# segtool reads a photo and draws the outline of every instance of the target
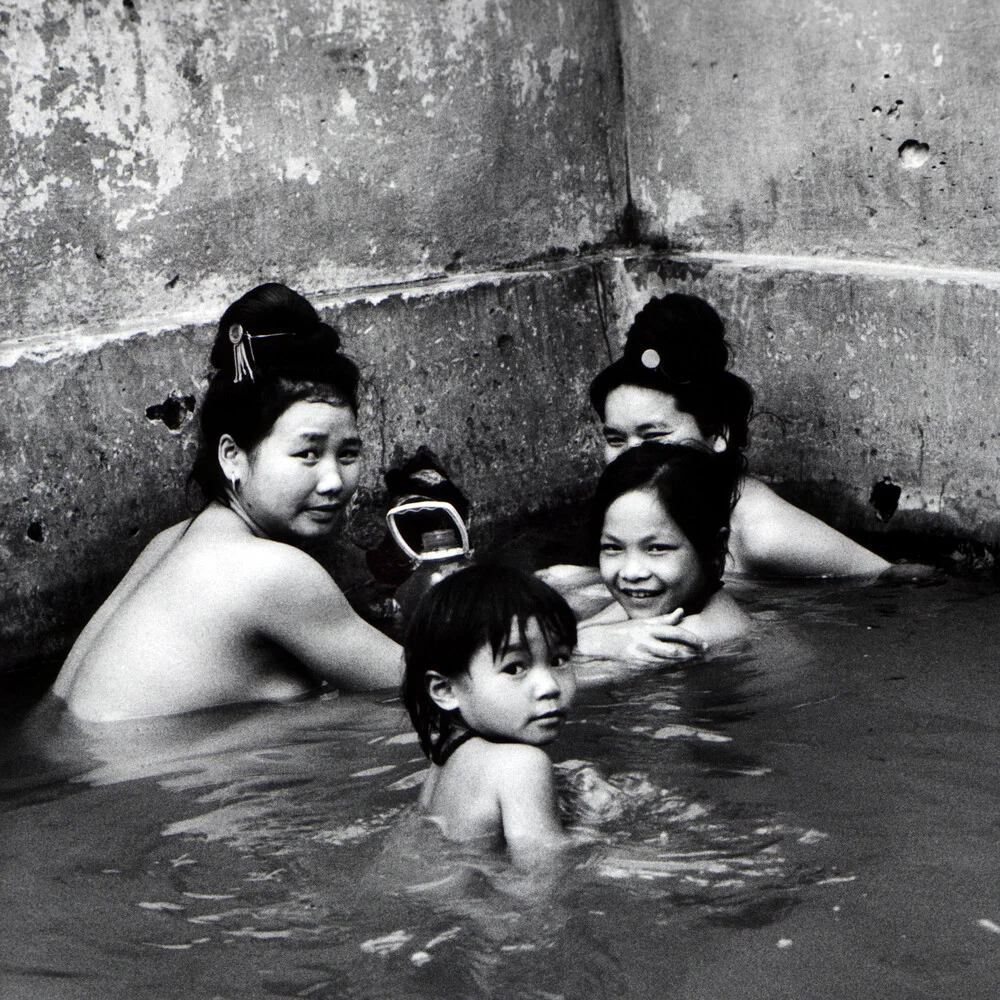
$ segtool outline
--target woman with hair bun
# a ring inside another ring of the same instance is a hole
[[[324,323],[304,296],[273,282],[253,289],[225,310],[211,355],[214,370],[200,411],[201,443],[192,474],[208,501],[201,513],[156,535],[79,636],[52,689],[78,718],[98,722],[178,713],[233,703],[282,700],[304,695],[325,683],[358,691],[396,686],[402,675],[400,646],[358,617],[330,576],[309,552],[338,530],[359,481],[362,447],[356,420],[359,371],[341,351],[338,332]]]
[[[739,498],[732,514],[727,572],[760,576],[808,577],[874,575],[888,569],[891,564],[808,513],[780,498],[770,487],[745,473],[748,427],[753,405],[753,391],[743,379],[728,370],[729,352],[722,319],[706,301],[690,295],[672,294],[650,300],[636,317],[628,333],[623,357],[603,370],[591,383],[590,400],[602,421],[605,460],[610,462],[622,451],[644,441],[693,443],[730,456],[743,471]]]
[[[748,576],[781,577],[877,576],[892,565],[810,514],[781,499],[769,486],[746,474],[745,452],[754,394],[746,381],[728,370],[729,351],[722,319],[710,304],[696,296],[671,294],[650,300],[637,315],[627,335],[623,356],[594,377],[590,390],[591,403],[602,421],[605,461],[610,463],[625,451],[648,441],[686,445],[728,457],[738,487],[729,527],[726,573]],[[600,597],[587,585],[595,582],[596,572],[575,567],[551,567],[540,572],[544,580],[562,590],[584,618],[578,632],[578,650],[586,655],[652,663],[689,658],[709,649],[709,643],[697,641],[681,626],[676,612],[607,625],[605,611],[591,618]],[[925,576],[926,566],[907,568]]]

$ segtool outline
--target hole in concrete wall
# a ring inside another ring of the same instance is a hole
[[[916,169],[924,165],[930,156],[929,145],[914,139],[908,139],[901,144],[898,150],[899,163],[903,169]]]
[[[508,334],[501,334],[496,341],[496,345],[501,354],[507,354],[511,348],[513,341],[513,337]]]
[[[34,542],[40,543],[44,541],[45,531],[43,522],[34,519],[29,525],[26,532],[27,537]]]
[[[179,273],[170,279],[166,282],[164,287],[168,290],[172,290],[177,284],[179,280]]]
[[[901,487],[891,481],[888,476],[873,484],[870,501],[880,521],[887,522],[896,512],[901,494]]]
[[[134,0],[123,0],[123,7],[128,12],[129,20],[135,23],[141,23],[141,18],[136,8]]]
[[[171,432],[176,432],[183,424],[194,410],[195,400],[193,396],[183,396],[175,392],[166,398],[162,404],[156,404],[149,406],[146,410],[146,417],[151,421],[160,420]]]
[[[444,268],[445,272],[452,273],[459,271],[461,269],[463,260],[463,252],[460,250],[456,250],[453,255],[451,260]]]

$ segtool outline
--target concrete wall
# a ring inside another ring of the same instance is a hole
[[[154,532],[189,513],[184,484],[196,442],[191,409],[202,391],[212,327],[228,301],[263,280],[281,280],[304,292],[344,328],[346,345],[366,369],[368,392],[362,419],[371,454],[364,491],[370,497],[388,460],[427,442],[448,462],[478,508],[481,523],[565,498],[586,478],[584,380],[607,356],[594,269],[558,257],[614,238],[626,201],[623,123],[615,13],[611,4],[521,0],[191,0],[179,5],[135,0],[25,0],[0,8],[0,209],[6,238],[0,250],[0,469],[0,661],[5,667],[60,651]],[[510,262],[555,259],[555,271],[510,271]]]
[[[370,456],[359,525],[371,525],[380,473],[397,456],[427,442],[449,463],[486,527],[581,496],[597,467],[585,389],[649,294],[681,288],[706,296],[728,318],[738,369],[759,392],[751,468],[850,532],[955,534],[998,545],[996,493],[1000,430],[990,402],[1000,374],[994,193],[997,185],[996,20],[985,0],[950,7],[913,3],[674,0],[197,0],[171,5],[132,0],[23,0],[0,7],[0,210],[6,238],[0,248],[0,663],[5,668],[59,652],[154,532],[189,512],[183,485],[195,443],[192,409],[203,388],[211,329],[227,302],[262,280],[282,280],[304,292],[344,329],[348,349],[365,368],[367,393],[362,419]],[[891,519],[869,501],[873,486],[888,479],[901,488]]]
[[[2,64],[0,99],[0,212],[6,237],[0,252],[0,348],[8,359],[27,348],[37,354],[77,341],[216,318],[231,298],[274,276],[311,292],[404,281],[523,260],[609,239],[625,201],[616,25],[610,4],[525,0],[187,0],[180,4],[124,0],[19,0],[0,9]]]
[[[1000,262],[1000,246],[993,236],[999,218],[1000,109],[995,98],[1000,71],[995,55],[1000,37],[995,5],[988,0],[945,5],[929,0],[897,0],[876,4],[852,0],[758,0],[739,4],[722,0],[623,0],[621,8],[631,190],[643,239],[721,251],[875,258],[902,262],[992,268]]]
[[[758,0],[736,4],[720,0],[624,0],[620,6],[632,223],[638,241],[661,250],[660,258],[639,261],[619,287],[623,325],[650,293],[684,286],[707,296],[728,319],[737,347],[736,367],[757,388],[760,414],[755,423],[750,467],[850,531],[884,529],[870,500],[873,485],[888,477],[902,489],[891,527],[970,535],[995,546],[998,540],[997,483],[1000,470],[1000,420],[992,403],[1000,371],[997,335],[1000,247],[997,239],[1000,133],[995,95],[1000,66],[995,57],[1000,31],[994,5],[984,0],[963,3]]]

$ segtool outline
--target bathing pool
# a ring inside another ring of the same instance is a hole
[[[688,668],[587,692],[552,753],[572,786],[590,788],[591,815],[575,815],[601,839],[578,850],[564,869],[525,881],[498,864],[448,848],[406,816],[424,765],[399,702],[385,696],[324,697],[280,707],[246,708],[84,730],[43,702],[4,734],[0,843],[2,876],[0,996],[7,1000],[186,998],[686,998],[992,998],[1000,994],[1000,904],[997,638],[1000,632],[1000,598],[991,584],[953,578],[937,586],[821,584],[763,585],[737,591],[756,621],[753,648]]]

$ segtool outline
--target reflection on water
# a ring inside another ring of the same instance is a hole
[[[559,766],[563,817],[581,841],[561,865],[526,878],[497,859],[447,842],[411,809],[425,764],[402,708],[384,696],[326,697],[290,705],[219,710],[177,718],[85,727],[45,703],[4,737],[2,789],[3,954],[0,993],[3,997],[448,997],[989,996],[1000,942],[994,819],[997,796],[997,670],[992,651],[996,597],[959,584],[939,588],[775,586],[743,594],[758,627],[751,651],[587,693],[552,753]]]

